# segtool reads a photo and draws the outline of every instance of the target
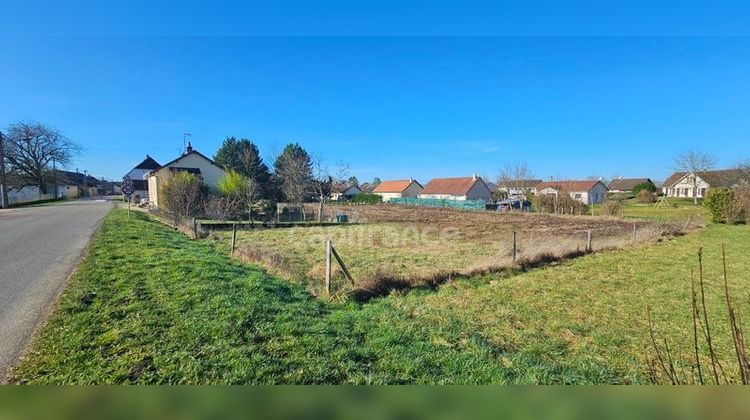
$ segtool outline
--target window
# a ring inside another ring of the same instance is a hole
[[[581,194],[579,193],[575,194],[574,193],[574,197],[575,199],[579,199],[581,198]]]
[[[699,194],[700,198],[701,197],[705,196],[706,190],[706,188],[701,188]]]

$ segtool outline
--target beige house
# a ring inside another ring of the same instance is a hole
[[[336,201],[343,201],[348,200],[354,197],[358,193],[362,192],[361,188],[357,185],[350,184],[349,182],[343,182],[334,184],[332,189],[331,196],[331,200]]]
[[[556,181],[542,182],[535,187],[540,195],[552,195],[556,196],[562,192],[568,193],[572,199],[588,205],[601,203],[605,201],[608,190],[607,186],[602,182],[598,180],[586,180],[582,181],[572,180],[567,180],[563,181]]]
[[[473,200],[491,201],[492,194],[489,188],[482,178],[475,175],[469,177],[447,178],[437,178],[432,180],[427,184],[419,195],[419,198],[430,199],[444,199],[460,201]]]
[[[372,193],[381,196],[383,202],[388,202],[393,198],[416,198],[423,190],[423,186],[413,179],[406,180],[394,180],[384,181],[379,184],[373,189]]]
[[[183,171],[195,174],[201,178],[206,186],[212,190],[216,190],[219,182],[226,174],[225,170],[207,157],[195,150],[189,143],[186,151],[183,155],[172,161],[149,173],[148,182],[149,206],[153,208],[159,208],[159,202],[160,188],[174,173]]]
[[[681,172],[677,172],[673,174],[663,183],[662,192],[668,197],[676,197],[693,198],[697,195],[698,198],[703,198],[710,188],[725,187],[734,187],[750,183],[750,177],[742,169],[730,169],[728,170],[721,170],[707,171],[695,173]]]

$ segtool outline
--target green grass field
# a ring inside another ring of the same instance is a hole
[[[435,291],[423,290],[394,295],[364,304],[326,304],[311,297],[301,286],[274,278],[251,266],[236,263],[209,243],[193,241],[139,213],[129,223],[123,210],[115,210],[105,221],[87,257],[64,294],[56,312],[22,364],[14,372],[14,381],[25,383],[589,383],[625,383],[645,381],[643,359],[649,351],[645,311],[651,305],[657,330],[668,338],[678,356],[690,356],[691,331],[689,277],[698,245],[705,246],[709,314],[720,354],[730,376],[735,373],[721,291],[719,244],[728,244],[730,280],[736,298],[742,302],[744,325],[749,325],[747,285],[750,281],[750,227],[713,225],[698,233],[645,247],[590,255],[555,267],[532,270],[516,276],[498,275],[455,281]]]
[[[697,221],[701,220],[705,222],[709,219],[706,212],[701,203],[696,206],[691,199],[677,198],[669,198],[668,202],[670,206],[668,207],[661,206],[656,208],[654,203],[646,204],[639,203],[634,199],[630,199],[623,201],[622,217],[629,219],[635,219],[647,221],[663,222],[670,221]],[[601,215],[601,205],[594,205],[594,215]]]

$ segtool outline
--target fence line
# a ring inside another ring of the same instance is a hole
[[[434,199],[418,198],[403,197],[399,198],[390,198],[389,203],[393,204],[412,205],[428,207],[441,207],[471,210],[486,210],[486,203],[481,200],[466,200],[462,201],[458,200],[442,199]]]

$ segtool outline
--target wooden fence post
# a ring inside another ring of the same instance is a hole
[[[193,231],[194,235],[194,239],[198,239],[197,221],[195,217],[193,217],[192,222]]]
[[[332,248],[331,246],[331,251],[333,255],[336,259],[345,275],[352,284],[352,285],[355,283],[353,278],[349,272],[343,260],[339,255],[333,246]]]
[[[236,241],[237,225],[235,222],[232,226],[232,235],[231,250],[231,254],[234,254],[236,245]]]
[[[326,261],[325,286],[327,294],[330,296],[330,292],[331,270],[331,255],[332,245],[331,240],[326,240]]]
[[[587,234],[587,252],[592,252],[592,230],[590,229],[588,229]]]
[[[517,236],[516,231],[513,231],[512,238],[512,261],[515,263],[517,256]]]
[[[637,224],[635,223],[633,223],[633,241],[635,242],[637,238]]]

